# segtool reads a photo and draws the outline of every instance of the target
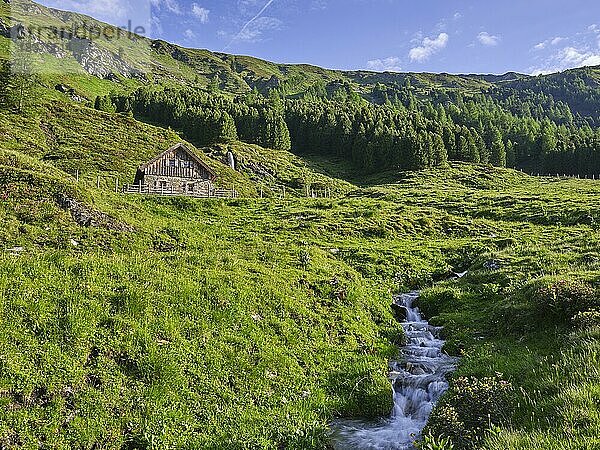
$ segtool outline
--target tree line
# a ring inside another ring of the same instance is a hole
[[[128,95],[114,95],[96,98],[95,107],[100,110],[130,113],[144,120],[181,130],[189,140],[199,145],[207,145],[220,141],[240,140],[270,148],[306,153],[327,154],[342,157],[353,163],[356,168],[365,173],[391,169],[414,170],[445,165],[448,160],[488,164],[500,167],[511,167],[546,173],[558,173],[587,175],[600,174],[600,130],[592,125],[590,121],[572,113],[569,105],[541,92],[516,93],[493,91],[471,94],[458,91],[433,90],[423,95],[408,82],[401,86],[375,86],[369,98],[359,96],[347,85],[340,85],[334,90],[317,87],[312,88],[299,98],[287,98],[275,89],[265,96],[254,91],[242,96],[231,97],[218,92],[206,92],[183,88],[143,87]]]

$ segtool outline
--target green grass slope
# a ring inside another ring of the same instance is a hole
[[[37,105],[20,114],[2,111],[0,121],[0,448],[129,449],[137,448],[326,449],[329,422],[336,417],[380,417],[389,414],[392,400],[386,365],[402,342],[402,331],[389,306],[393,292],[425,287],[421,306],[433,323],[445,326],[448,352],[463,357],[451,389],[434,413],[427,432],[449,437],[458,449],[596,449],[600,433],[599,320],[600,298],[599,181],[529,177],[519,172],[465,164],[429,171],[358,176],[346,163],[234,142],[192,149],[217,172],[219,185],[240,191],[241,199],[219,200],[125,196],[114,192],[115,182],[132,182],[137,166],[183,138],[176,131],[145,124],[125,115],[101,113],[54,89],[61,82],[88,100],[115,90],[129,90],[146,81],[120,78],[111,81],[87,75],[73,58],[42,57],[55,70],[44,73],[36,90]],[[190,84],[202,89],[217,75],[224,90],[235,93],[288,80],[288,94],[298,95],[316,83],[349,82],[366,97],[376,83],[403,84],[408,76],[422,95],[440,86],[472,93],[498,85],[539,87],[536,79],[509,74],[505,77],[345,73],[308,66],[280,65],[247,57],[237,57],[140,40],[104,46],[147,74],[149,81]],[[63,26],[89,19],[21,1],[0,6],[0,16],[33,25],[47,22]],[[596,89],[597,69],[585,69],[590,93]],[[223,163],[229,150],[237,157],[237,172]],[[332,194],[330,199],[304,198],[307,190]],[[447,281],[450,271],[470,271],[462,280]],[[1,51],[8,52],[8,39],[0,37]],[[555,75],[551,87],[560,85],[563,75]],[[563,76],[576,80],[580,71]]]
[[[329,420],[336,416],[382,416],[391,408],[390,386],[386,378],[387,359],[394,355],[403,335],[388,306],[394,277],[403,276],[407,283],[429,276],[423,266],[447,270],[441,250],[431,243],[427,250],[415,245],[414,236],[428,228],[422,218],[402,216],[403,211],[376,201],[270,200],[207,201],[128,197],[76,187],[70,178],[51,179],[57,169],[11,151],[4,151],[1,184],[6,196],[1,205],[3,223],[11,224],[1,236],[0,285],[2,314],[0,396],[2,404],[0,440],[5,447],[99,448],[323,448]],[[57,199],[66,194],[130,227],[128,232],[100,226],[80,227]],[[403,259],[403,275],[391,271],[380,253],[384,248],[388,258]],[[385,230],[387,221],[397,222],[395,229]],[[461,246],[460,240],[442,246]]]
[[[43,100],[39,106],[28,111],[25,115],[7,112],[0,115],[0,149],[15,151],[46,162],[50,165],[73,177],[79,173],[81,183],[89,187],[95,187],[99,176],[103,188],[115,188],[115,178],[121,184],[132,183],[138,166],[176,143],[184,142],[218,174],[217,184],[229,189],[234,188],[243,195],[257,197],[262,189],[264,197],[281,196],[285,187],[287,196],[306,196],[306,189],[319,190],[320,194],[340,195],[355,188],[351,184],[327,174],[289,152],[262,148],[255,145],[235,142],[198,149],[186,141],[176,132],[145,124],[125,115],[104,113],[76,103],[54,98],[50,90],[39,88]],[[227,151],[232,151],[238,161],[239,171],[233,171],[225,164]]]
[[[472,270],[462,281],[442,283],[425,292],[421,305],[434,322],[446,326],[449,351],[463,356],[458,376],[487,377],[500,372],[514,387],[510,411],[492,429],[490,423],[477,430],[478,445],[488,448],[540,448],[541,435],[551,448],[586,449],[593,445],[599,423],[595,393],[600,382],[590,369],[597,366],[597,323],[594,318],[572,322],[570,317],[599,305],[595,291],[599,259],[596,202],[600,188],[595,181],[535,179],[513,171],[457,164],[444,171],[387,175],[363,181],[360,188],[323,174],[335,172],[326,161],[305,161],[244,144],[230,144],[247,170],[235,175],[256,194],[256,168],[265,166],[285,182],[301,176],[323,177],[338,189],[336,199],[243,199],[224,201],[123,196],[76,181],[62,170],[78,168],[92,176],[105,170],[124,175],[135,168],[136,159],[177,135],[117,116],[107,116],[81,107],[53,115],[51,106],[41,116],[59,130],[61,158],[44,158],[49,148],[35,115],[20,124],[5,122],[6,147],[0,154],[1,217],[6,226],[0,236],[0,356],[0,443],[6,448],[324,448],[329,424],[334,417],[377,417],[389,414],[392,393],[386,377],[388,359],[395,357],[403,334],[389,307],[392,292],[431,285],[452,270]],[[62,199],[66,196],[105,218],[93,226],[81,226]],[[122,144],[101,146],[124,126],[135,131],[136,146],[121,154]],[[548,296],[544,286],[574,286],[556,293],[563,304]],[[98,137],[69,145],[71,136],[85,136],[88,129]],[[206,149],[207,161],[216,161],[225,148]],[[452,432],[471,432],[459,423],[455,428],[443,430],[467,448]],[[451,393],[439,410],[463,403]],[[569,424],[568,431],[554,425],[558,419]],[[106,126],[92,126],[100,117]]]

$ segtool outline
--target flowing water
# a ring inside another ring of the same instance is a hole
[[[455,369],[456,360],[441,351],[444,341],[440,339],[441,328],[432,326],[422,318],[420,310],[412,305],[418,297],[419,291],[408,293],[395,297],[395,304],[406,310],[406,321],[402,324],[407,338],[406,345],[402,348],[400,360],[390,363],[391,372],[390,377],[393,384],[394,408],[390,417],[377,423],[367,423],[360,421],[339,421],[333,426],[332,444],[336,450],[406,450],[413,449],[413,442],[418,438],[428,419],[434,405],[440,397],[448,388],[447,375]]]

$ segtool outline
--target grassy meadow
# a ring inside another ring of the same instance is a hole
[[[396,357],[403,333],[390,307],[393,293],[423,287],[421,306],[433,323],[445,326],[448,352],[463,357],[449,392],[434,413],[427,431],[433,437],[450,436],[456,448],[511,449],[594,449],[599,445],[600,407],[598,288],[600,261],[598,228],[600,188],[599,181],[529,177],[517,171],[455,163],[445,169],[407,173],[391,172],[359,177],[341,161],[272,150],[236,142],[198,149],[189,144],[219,175],[220,185],[240,191],[241,199],[211,200],[125,196],[114,193],[114,179],[131,183],[137,166],[169,145],[183,140],[177,132],[141,123],[124,115],[103,113],[56,98],[44,98],[44,102],[22,115],[0,113],[0,405],[0,448],[117,449],[211,448],[216,449],[326,449],[329,423],[336,417],[374,418],[388,415],[393,404],[387,362]],[[65,206],[64,198],[72,199],[97,219],[92,226],[80,226]],[[223,162],[227,149],[236,153],[240,171],[232,171]],[[332,192],[331,199],[303,198],[307,188]],[[452,271],[470,271],[462,280],[447,281]]]
[[[219,200],[166,199],[123,195],[77,183],[54,165],[12,150],[3,150],[0,169],[3,190],[0,271],[1,314],[0,353],[0,442],[4,448],[324,448],[327,444],[328,423],[335,417],[380,417],[391,411],[391,391],[387,376],[387,361],[395,356],[403,334],[390,309],[392,293],[417,287],[426,288],[421,304],[433,322],[446,326],[448,352],[463,356],[456,377],[501,377],[512,384],[510,408],[498,422],[476,430],[477,447],[486,448],[592,448],[598,435],[598,314],[590,313],[575,323],[568,316],[596,306],[599,263],[596,202],[600,186],[593,181],[534,179],[513,171],[461,165],[430,173],[394,174],[353,184],[332,178],[331,185],[348,186],[349,194],[330,199],[286,198]],[[71,196],[131,227],[133,231],[116,231],[101,227],[80,227],[55,199],[60,194]],[[543,288],[567,283],[559,295],[575,296],[566,309]],[[443,281],[451,270],[468,270],[469,274],[460,281]],[[461,412],[452,431],[464,432],[470,425]],[[451,391],[440,410],[465,400]],[[325,168],[326,161],[307,161],[306,167]]]

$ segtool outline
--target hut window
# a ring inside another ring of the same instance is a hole
[[[171,159],[169,162],[169,166],[172,167],[176,167],[176,161],[175,159]]]
[[[194,184],[189,184],[188,187],[188,191],[190,192],[194,192]]]

